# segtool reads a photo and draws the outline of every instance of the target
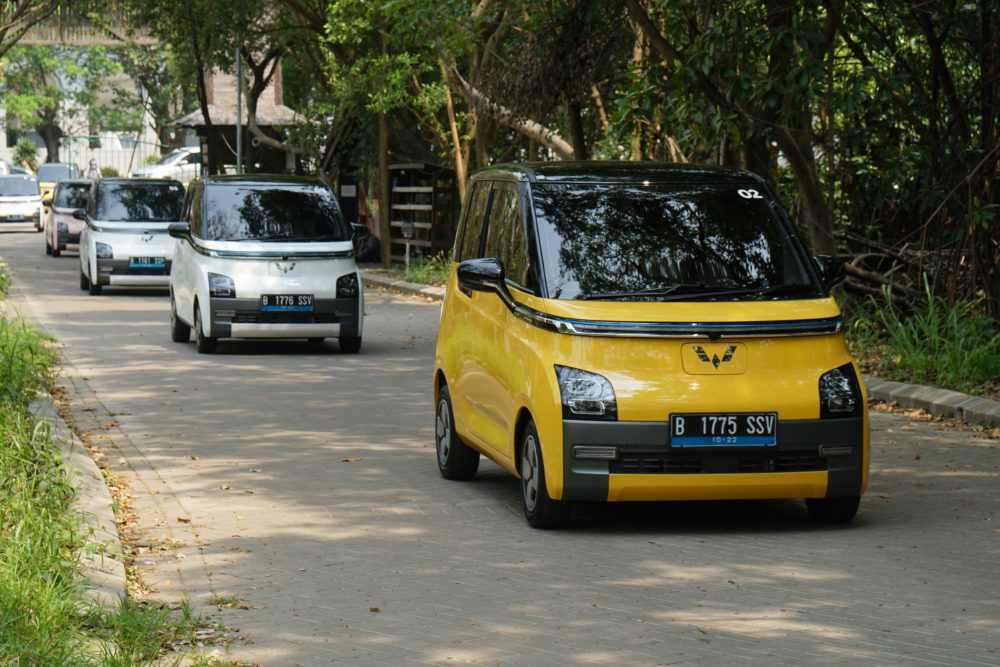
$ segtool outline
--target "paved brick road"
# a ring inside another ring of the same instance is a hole
[[[228,657],[260,665],[393,664],[572,665],[764,664],[1000,665],[1000,448],[996,441],[873,413],[873,478],[860,514],[849,528],[816,527],[798,502],[655,504],[584,508],[571,529],[551,534],[527,529],[519,512],[516,481],[490,464],[469,484],[439,479],[433,455],[430,374],[437,306],[370,292],[365,348],[359,356],[339,355],[335,342],[317,349],[296,343],[226,343],[210,358],[168,340],[166,299],[162,293],[114,293],[92,298],[76,290],[76,259],[45,259],[37,235],[3,236],[0,247],[34,313],[65,346],[69,363],[63,383],[74,400],[74,412],[115,470],[132,482],[148,552],[139,557],[147,580],[167,599],[183,597],[239,630]],[[233,599],[246,608],[221,609],[208,604]]]

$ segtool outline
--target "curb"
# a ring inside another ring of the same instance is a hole
[[[1000,427],[1000,402],[949,390],[922,385],[904,383],[867,375],[862,375],[870,399],[892,402],[904,407],[923,409],[936,417],[952,417],[973,425]]]
[[[60,416],[51,397],[46,394],[36,398],[29,409],[38,423],[44,422],[49,425],[51,440],[59,449],[77,495],[76,505],[82,519],[88,545],[80,555],[80,570],[84,580],[83,586],[85,598],[105,606],[117,606],[126,595],[126,576],[124,564],[121,559],[123,552],[115,521],[112,498],[97,465]]]
[[[365,286],[381,288],[409,296],[415,296],[424,298],[434,301],[443,301],[445,288],[441,286],[433,286],[400,280],[381,274],[375,269],[361,269],[362,280]]]

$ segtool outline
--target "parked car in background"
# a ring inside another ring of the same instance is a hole
[[[802,499],[817,520],[842,523],[855,517],[868,477],[869,435],[865,393],[857,365],[845,345],[841,312],[828,290],[843,277],[843,264],[809,254],[783,207],[760,178],[748,172],[646,163],[558,163],[496,166],[474,175],[460,224],[441,317],[435,363],[436,442],[439,471],[448,479],[473,477],[482,453],[520,478],[524,515],[532,527],[555,527],[567,522],[573,502],[684,500]]]
[[[48,210],[44,225],[46,254],[56,257],[60,257],[62,250],[78,250],[80,234],[84,222],[74,216],[74,211],[85,208],[94,181],[82,179],[59,180],[51,198],[43,199],[43,204]]]
[[[177,149],[164,156],[154,164],[142,167],[131,173],[131,177],[152,178],[170,178],[186,184],[191,180],[200,176],[202,169],[202,155],[197,148],[186,147]]]
[[[61,180],[68,179],[79,178],[81,174],[78,168],[75,164],[67,163],[46,163],[39,166],[36,176],[38,180],[40,193],[43,200],[51,199],[56,185]]]
[[[80,288],[94,295],[101,294],[103,286],[168,286],[174,243],[166,231],[169,224],[180,220],[185,188],[176,181],[164,179],[115,179],[96,180],[89,197],[86,208],[77,210],[74,215],[85,222],[80,234]]]
[[[318,344],[328,337],[337,337],[342,352],[357,353],[361,348],[364,305],[360,275],[355,261],[351,231],[331,190],[317,179],[271,176],[215,176],[191,182],[185,206],[185,223],[170,226],[170,233],[177,238],[170,281],[171,301],[171,338],[176,342],[187,342],[193,328],[198,352],[213,353],[219,338],[303,338]]]
[[[15,227],[19,228],[32,227],[37,231],[42,231],[42,201],[39,192],[37,179],[30,175],[9,175],[0,177],[0,224],[5,228]]]

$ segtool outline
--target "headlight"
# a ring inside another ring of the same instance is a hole
[[[234,282],[231,277],[225,275],[212,273],[208,273],[209,290],[211,297],[218,297],[235,298],[235,287]]]
[[[609,381],[601,375],[573,368],[555,365],[560,392],[564,419],[617,420],[617,405],[615,393]]]
[[[359,284],[357,274],[350,274],[339,277],[336,284],[336,298],[353,298],[358,296],[359,292]]]
[[[820,412],[820,418],[857,416],[861,410],[861,392],[857,377],[852,364],[848,363],[822,375],[819,380]]]
[[[57,225],[57,232],[60,233],[68,233],[68,226],[67,224],[62,222],[58,222]]]
[[[109,244],[98,242],[95,243],[96,257],[99,259],[109,259],[113,258],[113,253],[112,248]]]

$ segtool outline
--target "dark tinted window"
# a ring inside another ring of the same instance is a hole
[[[53,205],[57,207],[77,209],[86,207],[89,194],[92,186],[88,183],[62,183],[57,187]]]
[[[100,221],[119,222],[166,222],[179,220],[184,196],[184,189],[179,183],[167,182],[114,182],[102,181],[96,188],[93,218]]]
[[[339,207],[331,191],[323,185],[284,185],[212,184],[207,186],[206,206],[202,211],[202,239],[227,241],[260,240],[284,242],[301,241],[341,241],[349,239]]]
[[[499,258],[505,267],[506,276],[517,284],[524,286],[527,282],[527,271],[528,265],[525,244],[524,227],[516,187],[511,184],[504,184],[494,188],[493,200],[490,209],[485,256]]]
[[[823,294],[806,267],[800,244],[792,238],[771,207],[771,202],[750,185],[727,185],[643,186],[565,184],[533,186],[540,249],[550,298],[569,299],[623,299],[627,300],[812,298]],[[640,294],[653,289],[660,294]]]
[[[65,179],[77,177],[71,165],[53,163],[41,165],[38,169],[37,176],[39,181],[44,182],[53,182]]]
[[[468,203],[468,213],[466,217],[463,234],[457,260],[462,261],[467,259],[480,257],[481,240],[484,220],[488,207],[490,191],[490,182],[481,181],[476,183]]]
[[[12,176],[14,177],[0,177],[0,196],[39,196],[39,191],[37,182],[34,177]]]

